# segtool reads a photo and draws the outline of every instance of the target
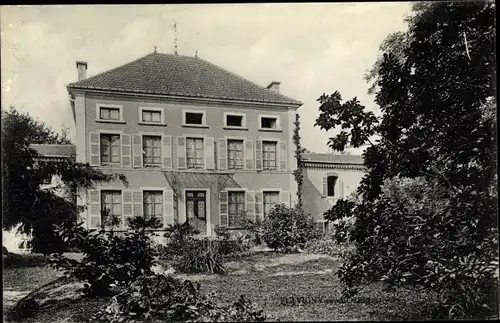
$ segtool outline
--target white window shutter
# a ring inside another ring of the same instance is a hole
[[[228,192],[226,191],[222,191],[220,192],[219,193],[219,205],[220,225],[221,227],[225,227],[228,226]]]
[[[280,155],[279,162],[279,166],[281,171],[286,171],[287,169],[287,142],[285,141],[280,141],[279,144],[279,157]]]
[[[182,136],[178,136],[177,139],[177,168],[180,169],[186,169],[186,138]]]
[[[328,192],[328,185],[327,187],[328,180],[327,182],[328,177],[327,176],[323,176],[322,179],[322,196],[325,197],[327,196]]]
[[[207,137],[205,138],[204,139],[204,151],[205,165],[205,169],[212,170],[216,169],[215,168],[215,158],[214,154],[215,154],[214,142],[214,138],[212,137]]]
[[[253,170],[254,158],[254,153],[253,140],[251,139],[246,139],[244,140],[245,154],[245,169],[248,170]]]
[[[143,208],[144,210],[143,203],[143,194],[142,190],[136,190],[134,191],[133,192],[133,216],[143,216]]]
[[[340,177],[337,178],[338,186],[338,196],[339,198],[343,198],[344,196],[344,183],[340,178]]]
[[[174,216],[174,198],[173,191],[171,190],[164,190],[164,205],[165,203],[164,212],[164,227],[166,227],[169,225],[173,225],[175,221]]]
[[[89,135],[90,155],[90,163],[89,161],[90,166],[99,166],[100,164],[100,137],[99,133],[95,132],[91,132]]]
[[[131,137],[129,134],[122,134],[121,137],[121,166],[124,167],[131,167],[132,161]]]
[[[264,216],[264,214],[263,209],[264,211],[263,204],[263,192],[261,191],[256,191],[255,194],[255,210],[256,220],[258,220],[262,221]]]
[[[227,165],[227,140],[224,138],[219,138],[218,141],[218,169],[221,170],[227,170],[228,166]]]
[[[280,194],[280,203],[281,203],[285,204],[288,207],[290,207],[290,193],[287,191],[281,191]]]
[[[133,190],[123,190],[122,195],[122,228],[128,228],[129,226],[129,219],[131,219],[134,217],[133,208]]]
[[[101,204],[100,191],[98,190],[90,190],[88,191],[89,201],[89,208],[88,212],[89,220],[91,221],[87,221],[89,224],[89,229],[99,228],[101,224]]]
[[[135,134],[131,137],[133,137],[133,167],[138,168],[144,167],[143,166],[143,152],[142,135],[140,134]]]
[[[162,158],[163,168],[168,169],[172,169],[172,140],[171,136],[163,135],[162,138]]]
[[[258,170],[262,170],[263,168],[263,162],[262,157],[263,159],[262,148],[262,140],[257,140],[259,139],[255,140],[255,169]]]
[[[245,193],[246,210],[248,213],[248,215],[253,222],[255,219],[255,192],[253,191],[248,191],[248,189]]]

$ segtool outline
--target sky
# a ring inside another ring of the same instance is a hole
[[[281,81],[280,92],[304,103],[300,108],[302,145],[313,152],[329,152],[328,139],[336,134],[335,129],[328,132],[313,126],[319,114],[317,98],[323,93],[330,94],[338,90],[345,101],[356,96],[370,110],[376,109],[373,96],[367,94],[368,86],[362,75],[376,62],[380,44],[390,33],[407,29],[403,19],[410,10],[410,2],[363,3],[235,4],[123,5],[4,6],[0,7],[1,53],[1,103],[4,108],[12,105],[44,122],[57,131],[68,126],[74,139],[75,128],[65,84],[76,81],[77,73],[75,62],[79,60],[88,62],[87,77],[103,72],[153,52],[155,46],[161,53],[173,53],[174,47],[173,23],[177,24],[178,54],[192,56],[198,51],[198,56],[265,87],[272,81]],[[359,154],[362,149],[349,149],[352,154]]]

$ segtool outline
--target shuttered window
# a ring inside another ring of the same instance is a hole
[[[336,196],[335,191],[337,180],[337,176],[335,176],[331,175],[327,177],[327,196],[332,197]]]
[[[277,144],[276,142],[268,141],[263,141],[263,169],[266,170],[276,170],[277,160]]]
[[[162,163],[161,142],[161,136],[143,136],[143,161],[145,167],[161,167]]]
[[[238,227],[242,224],[241,221],[241,217],[242,213],[245,209],[245,191],[237,191],[233,192],[228,192],[228,227]]]
[[[204,168],[204,147],[203,138],[187,138],[186,143],[187,164],[187,168],[196,169],[200,169]]]
[[[119,190],[101,190],[101,223],[107,226],[110,225],[113,218],[121,220],[122,214],[122,192]]]
[[[243,169],[243,140],[228,140],[228,169]]]
[[[279,192],[264,192],[263,196],[264,216],[265,217],[267,217],[274,206],[279,203]]]
[[[145,219],[149,219],[154,217],[163,222],[163,191],[143,191],[144,215]]]
[[[116,134],[100,134],[101,160],[101,165],[114,165],[118,166],[121,164],[120,143],[120,135]]]

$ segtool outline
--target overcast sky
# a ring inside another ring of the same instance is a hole
[[[200,57],[263,86],[274,80],[281,82],[281,93],[305,103],[300,109],[303,146],[315,152],[328,152],[327,141],[333,132],[328,133],[313,126],[318,113],[317,98],[323,93],[330,94],[337,89],[346,100],[355,96],[370,109],[374,109],[373,97],[367,94],[368,85],[363,79],[364,72],[371,67],[378,54],[378,46],[389,33],[405,29],[404,16],[410,10],[410,2],[396,3],[378,3],[264,4],[218,4],[204,5],[200,4],[124,6],[21,6],[0,8],[1,40],[1,75],[2,107],[13,105],[31,114],[59,131],[63,124],[69,126],[74,136],[74,124],[65,85],[76,80],[77,74],[75,60],[88,61],[88,77],[151,53],[156,45],[159,52],[172,53],[174,46],[173,22],[177,22],[178,54],[194,56],[196,48]]]

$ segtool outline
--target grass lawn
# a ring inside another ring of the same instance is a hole
[[[377,320],[393,320],[428,319],[426,308],[431,302],[429,295],[414,292],[400,291],[396,293],[386,292],[376,285],[371,286],[363,291],[359,297],[348,303],[341,303],[340,296],[342,287],[335,273],[340,264],[337,260],[324,256],[300,254],[283,255],[272,253],[261,253],[240,260],[227,263],[227,275],[174,275],[180,278],[184,278],[199,281],[204,292],[215,291],[222,302],[234,302],[242,293],[259,304],[264,308],[269,321],[293,321]],[[4,274],[4,287],[31,290],[57,278],[57,272],[43,267],[11,268]],[[90,313],[93,307],[100,305],[95,301],[85,301],[73,306],[59,309],[54,313],[46,313],[26,322],[56,322],[59,317],[61,322],[75,312]]]

